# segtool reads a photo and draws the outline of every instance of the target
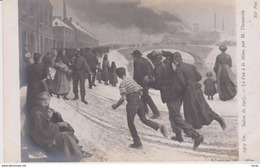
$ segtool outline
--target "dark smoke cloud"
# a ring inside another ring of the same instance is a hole
[[[170,33],[175,33],[177,30],[182,29],[187,26],[176,16],[167,12],[163,12],[157,13],[151,9],[138,6],[140,4],[140,0],[67,0],[67,4],[72,10],[76,11],[78,16],[80,20],[96,24],[109,24],[117,28],[122,30],[134,27],[139,29],[143,33],[149,34]]]

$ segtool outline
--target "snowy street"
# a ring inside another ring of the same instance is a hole
[[[111,162],[120,161],[124,162],[128,161],[151,162],[166,161],[170,162],[183,161],[225,161],[238,160],[238,144],[237,99],[235,98],[226,102],[220,101],[217,93],[214,97],[214,101],[207,101],[214,111],[225,119],[228,128],[223,132],[221,128],[217,122],[213,121],[211,125],[205,126],[198,131],[204,136],[204,141],[196,151],[193,151],[193,141],[189,138],[184,136],[184,143],[179,143],[171,140],[170,138],[173,134],[171,129],[166,105],[161,102],[160,96],[160,92],[155,90],[150,90],[151,96],[161,112],[161,116],[155,121],[166,125],[169,137],[169,139],[164,138],[159,131],[155,131],[141,123],[140,119],[136,115],[135,122],[136,126],[143,145],[143,149],[132,149],[127,147],[133,142],[127,125],[125,108],[126,102],[116,110],[111,109],[111,105],[117,101],[120,97],[118,87],[114,87],[101,84],[96,81],[97,87],[93,87],[92,89],[88,89],[88,84],[86,81],[86,100],[90,103],[86,105],[79,100],[74,101],[70,100],[58,99],[55,95],[52,97],[51,106],[55,110],[60,112],[65,121],[69,122],[75,130],[75,134],[78,138],[84,150],[94,155],[90,158],[85,160],[89,162],[98,162],[107,161]],[[121,66],[127,68],[129,61],[116,50],[109,51],[109,62],[115,61],[118,68]],[[213,51],[206,60],[206,68],[212,69],[212,64],[215,60],[216,53]],[[21,88],[21,102],[23,106],[25,100],[26,88]],[[193,60],[191,56],[185,54],[184,59],[191,63]],[[71,100],[74,97],[72,89],[68,96]],[[147,117],[148,118],[152,115],[151,110]],[[207,71],[199,71],[203,74]],[[234,56],[233,52],[230,57]]]

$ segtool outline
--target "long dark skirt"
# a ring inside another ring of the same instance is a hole
[[[109,82],[112,86],[116,86],[116,85],[118,82],[117,76],[115,72],[111,72],[110,71]]]
[[[103,68],[102,70],[101,77],[102,75],[102,80],[105,82],[109,81],[109,70],[107,68]]]
[[[229,100],[235,97],[237,93],[235,81],[234,77],[229,66],[227,65],[223,65],[218,68],[217,77],[217,87],[219,95],[220,100],[225,101]]]
[[[213,111],[206,101],[203,95],[203,93],[201,89],[201,85],[199,83],[195,82],[191,84],[190,84],[186,90],[184,96],[183,102],[184,108],[184,115],[186,122],[192,125],[194,129],[198,129],[202,128],[203,125],[208,125],[214,120],[217,118],[217,114]]]

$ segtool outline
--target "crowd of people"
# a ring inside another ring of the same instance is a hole
[[[79,49],[63,49],[59,51],[53,48],[49,54],[48,52],[45,56],[41,56],[39,53],[35,53],[33,56],[27,51],[25,57],[27,61],[25,66],[26,70],[27,88],[26,105],[27,115],[29,122],[29,133],[32,140],[38,145],[48,151],[52,151],[56,153],[59,160],[64,161],[79,161],[83,158],[92,155],[82,150],[74,133],[74,130],[69,123],[65,122],[59,112],[55,111],[49,107],[51,96],[61,97],[65,100],[69,100],[68,95],[71,90],[71,80],[73,88],[74,98],[70,100],[76,100],[79,98],[78,85],[80,86],[80,94],[81,100],[84,104],[88,104],[85,98],[86,93],[85,86],[85,80],[88,79],[89,89],[92,89],[93,86],[98,86],[95,84],[96,76],[100,84],[103,81],[105,85],[109,85],[116,86],[117,82],[117,76],[115,75],[116,63],[112,62],[111,67],[106,53],[97,51],[97,50],[89,48]],[[100,60],[103,56],[102,68]]]
[[[141,148],[142,144],[134,124],[134,118],[136,113],[144,124],[156,130],[160,130],[164,137],[168,137],[165,125],[157,123],[149,119],[155,119],[161,116],[160,112],[149,94],[149,87],[160,91],[162,102],[167,105],[171,127],[175,135],[170,138],[175,141],[183,142],[182,131],[189,137],[194,139],[194,147],[195,151],[203,141],[204,137],[196,131],[204,125],[209,125],[214,120],[218,122],[224,131],[226,127],[224,119],[215,112],[214,112],[205,99],[199,82],[202,78],[201,74],[196,70],[195,66],[182,61],[182,55],[178,52],[172,53],[168,51],[153,51],[145,58],[139,50],[135,50],[132,55],[134,61],[133,66],[134,69],[133,78],[126,76],[126,69],[122,67],[116,68],[116,62],[110,63],[106,52],[102,52],[89,48],[84,48],[80,49],[63,49],[59,51],[53,49],[43,57],[39,53],[35,53],[33,57],[29,54],[25,55],[27,62],[27,71],[26,75],[28,83],[27,90],[27,108],[30,125],[30,135],[32,140],[37,144],[50,151],[54,151],[66,161],[79,161],[83,158],[91,155],[82,150],[74,133],[74,130],[69,123],[65,122],[59,112],[55,111],[49,107],[51,96],[61,97],[65,100],[70,100],[67,96],[71,90],[71,80],[73,89],[74,96],[73,100],[81,99],[84,104],[89,104],[86,100],[85,80],[88,79],[88,86],[90,90],[97,85],[95,81],[116,87],[118,82],[117,76],[122,79],[119,88],[121,96],[118,102],[112,105],[113,110],[117,108],[126,100],[128,103],[126,107],[128,126],[133,139],[133,144],[130,145],[131,148]],[[214,70],[218,79],[214,80],[211,72],[206,73],[208,78],[204,81],[205,87],[204,94],[207,95],[209,100],[213,100],[214,94],[219,93],[220,100],[226,101],[232,99],[236,94],[236,89],[235,80],[231,71],[232,63],[231,57],[225,53],[227,46],[220,46],[221,54],[217,56]],[[153,114],[148,120],[146,116],[149,112],[149,107]],[[183,119],[180,110],[183,103],[184,117]],[[78,85],[81,89],[78,93]],[[54,78],[52,72],[55,71]]]

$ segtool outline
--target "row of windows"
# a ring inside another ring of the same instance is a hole
[[[36,0],[37,1],[29,0],[19,0],[19,4],[18,6],[19,8],[20,18],[23,22],[26,18],[36,19],[34,20],[40,23],[42,23],[45,25],[52,26],[52,8],[49,8],[45,6],[49,4],[43,3],[39,3],[42,1]]]
[[[71,37],[74,38],[74,34],[73,31],[69,30],[66,30],[66,29],[63,31],[62,31],[59,29],[53,29],[53,34],[57,35],[58,36],[64,36],[64,34],[67,34],[65,36]]]

